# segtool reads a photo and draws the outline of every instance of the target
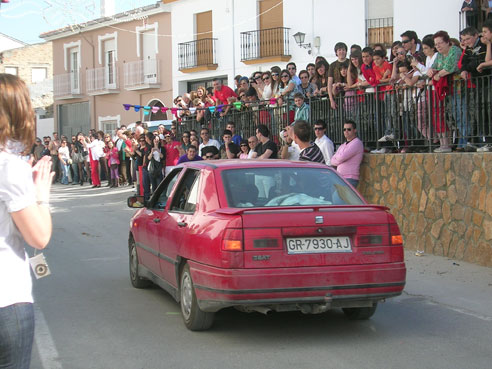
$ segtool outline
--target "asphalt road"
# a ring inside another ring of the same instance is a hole
[[[381,304],[371,320],[360,322],[348,321],[341,311],[336,310],[320,315],[305,315],[298,313],[248,314],[229,309],[218,313],[212,330],[198,333],[188,331],[183,324],[178,305],[167,293],[156,287],[145,290],[134,289],[129,282],[127,243],[129,220],[134,210],[126,208],[126,198],[132,193],[130,188],[110,189],[55,185],[52,196],[54,232],[51,242],[44,253],[50,266],[52,275],[34,282],[37,324],[32,369],[81,369],[236,368],[339,368],[492,368],[491,334],[492,330],[492,269],[427,255],[419,257],[407,251],[408,278],[404,295]]]

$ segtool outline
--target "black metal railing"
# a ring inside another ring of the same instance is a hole
[[[417,86],[409,87],[379,86],[365,90],[351,90],[335,97],[336,109],[331,108],[329,99],[325,97],[308,98],[306,102],[310,105],[310,124],[321,118],[328,124],[327,135],[336,144],[344,143],[343,124],[346,119],[354,120],[357,124],[358,135],[362,140],[367,148],[374,149],[386,148],[390,151],[416,151],[429,152],[438,147],[448,146],[461,150],[477,147],[492,143],[492,89],[490,76],[484,76],[467,81],[450,77],[451,88],[445,96],[436,93],[436,89],[422,81]],[[209,128],[213,137],[219,139],[228,122],[234,121],[238,134],[245,138],[254,135],[257,124],[265,124],[270,129],[274,142],[279,142],[278,136],[281,129],[292,122],[294,118],[294,106],[291,100],[280,106],[269,101],[265,101],[239,107],[230,106],[228,113],[223,116],[217,110],[211,113],[207,109],[198,122],[195,115],[184,118],[179,126],[180,131],[193,129],[198,130],[203,127]],[[386,136],[386,142],[379,141]],[[224,112],[226,107],[221,108]]]
[[[380,43],[384,45],[388,48],[390,48],[394,39],[393,36],[393,18],[391,17],[389,18],[382,18],[366,19],[366,44],[372,46],[375,44]]]
[[[279,27],[275,28],[243,32],[240,34],[241,38],[241,61],[253,60],[267,57],[280,56],[289,56],[289,28]]]
[[[202,39],[178,44],[179,70],[188,69],[197,67],[217,64],[216,59],[216,38],[206,38]]]

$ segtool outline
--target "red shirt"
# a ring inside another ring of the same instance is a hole
[[[173,141],[170,143],[165,145],[166,155],[166,166],[173,166],[177,165],[180,155],[178,148],[181,144],[177,141]]]
[[[386,61],[384,61],[382,65],[379,67],[374,62],[373,67],[378,83],[380,83],[380,80],[384,78],[383,77],[386,71],[389,71],[389,75],[391,76],[392,70],[392,66]],[[387,90],[391,89],[391,86],[387,85],[389,86],[384,86],[379,90]]]
[[[222,104],[228,104],[227,98],[232,97],[237,97],[237,94],[230,88],[228,86],[222,85],[221,90],[215,90],[214,95],[215,100],[219,100]]]

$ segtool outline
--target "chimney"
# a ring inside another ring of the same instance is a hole
[[[100,0],[100,7],[101,17],[109,17],[115,14],[115,7],[114,0]]]

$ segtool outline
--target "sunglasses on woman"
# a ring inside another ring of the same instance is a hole
[[[282,75],[281,78],[287,78],[290,76],[286,75]]]
[[[271,75],[273,76],[277,76],[280,74],[276,73],[272,73]]]

